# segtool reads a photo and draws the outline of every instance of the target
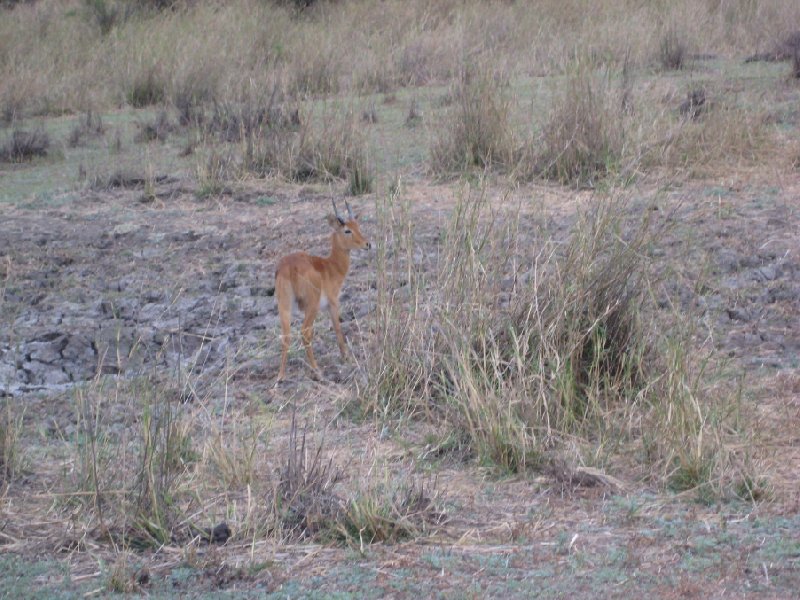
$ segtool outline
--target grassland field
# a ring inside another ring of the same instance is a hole
[[[791,0],[639,1],[266,1],[32,0],[0,3],[0,597],[69,598],[133,594],[154,597],[501,598],[792,598],[800,591],[800,8]],[[317,318],[313,343],[321,373],[308,369],[295,317],[287,380],[275,384],[281,349],[273,269],[282,255],[298,250],[329,252],[331,200],[351,205],[373,249],[354,252],[340,300],[349,356],[343,361],[326,313]]]

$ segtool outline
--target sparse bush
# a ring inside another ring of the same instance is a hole
[[[33,130],[14,129],[10,138],[4,145],[0,146],[0,161],[9,162],[22,162],[30,160],[36,157],[43,157],[48,155],[50,144],[50,136],[40,127]]]

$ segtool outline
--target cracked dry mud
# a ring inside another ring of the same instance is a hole
[[[278,326],[273,296],[273,267],[280,253],[293,249],[327,251],[326,197],[311,195],[282,199],[279,207],[240,202],[212,206],[190,200],[172,202],[168,207],[141,204],[132,191],[90,195],[74,205],[41,211],[7,210],[0,242],[0,395],[13,396],[35,391],[58,390],[101,374],[133,376],[146,370],[180,368],[198,375],[212,374],[232,360],[256,377],[273,378],[276,366]],[[791,190],[766,194],[745,190],[726,190],[724,198],[688,188],[663,197],[656,218],[671,221],[669,232],[653,250],[654,263],[671,269],[661,307],[667,311],[674,301],[697,315],[700,334],[711,336],[716,347],[748,368],[796,368],[800,347],[800,259],[797,247],[798,217]],[[346,334],[354,318],[365,318],[374,306],[375,290],[369,285],[372,256],[354,256],[353,270],[343,293],[343,322]],[[441,205],[421,201],[414,205],[419,243],[435,245],[435,229],[447,223]],[[335,346],[324,317],[318,321],[315,345],[324,369],[335,365]],[[558,236],[568,230],[569,217],[549,219]],[[303,368],[296,359],[293,366],[297,373]]]
[[[0,350],[0,395],[20,395],[31,391],[54,390],[104,374],[132,376],[152,368],[182,369],[199,375],[217,372],[227,361],[252,359],[252,370],[272,377],[262,353],[271,352],[277,331],[277,317],[272,296],[275,253],[291,241],[323,251],[327,234],[322,218],[306,239],[295,231],[309,228],[299,216],[281,217],[287,226],[281,229],[268,220],[264,211],[243,203],[223,211],[208,211],[190,203],[171,210],[147,209],[123,193],[103,205],[92,204],[38,213],[22,211],[7,215],[0,241],[0,262],[3,266]],[[357,306],[342,312],[345,328],[355,312],[366,313]]]

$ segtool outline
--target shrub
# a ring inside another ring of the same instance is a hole
[[[45,132],[43,128],[39,127],[31,131],[19,129],[14,130],[10,138],[4,145],[0,146],[0,161],[11,162],[21,162],[33,159],[33,158],[47,156],[50,148],[50,136]]]

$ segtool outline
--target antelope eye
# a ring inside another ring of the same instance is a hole
[[[353,234],[351,233],[353,232],[349,229],[345,229],[344,232],[344,234],[349,235]]]

